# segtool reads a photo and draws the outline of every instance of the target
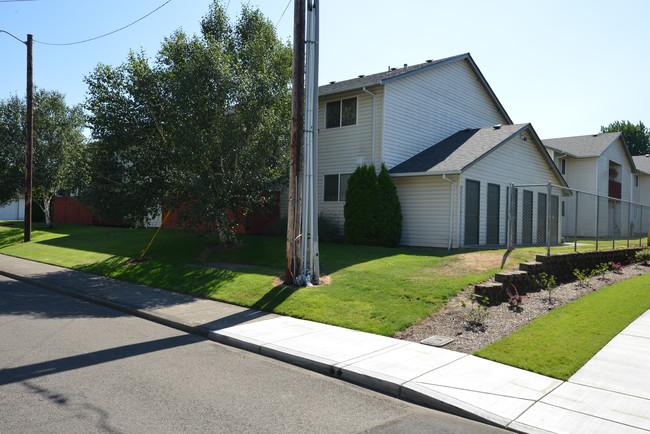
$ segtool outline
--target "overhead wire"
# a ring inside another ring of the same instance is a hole
[[[26,44],[26,41],[23,41],[9,32],[8,32],[4,30],[0,30],[0,33],[5,33],[22,43]]]
[[[107,33],[91,38],[79,41],[66,43],[54,43],[39,41],[34,38],[34,42],[44,45],[57,46],[63,46],[76,45],[92,41],[111,35],[127,28],[141,21],[154,13],[172,1],[173,0],[166,0],[163,4],[159,6],[155,9],[138,19],[122,27]]]
[[[280,22],[284,16],[288,8],[292,1],[293,0],[289,0],[282,14],[278,20],[275,26],[276,30]]]

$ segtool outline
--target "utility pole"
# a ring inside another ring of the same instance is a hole
[[[290,168],[287,233],[286,246],[286,262],[284,280],[286,284],[295,284],[295,277],[301,272],[295,268],[300,266],[300,262],[296,260],[296,253],[301,250],[296,247],[296,243],[300,242],[299,238],[301,225],[300,212],[302,206],[301,201],[299,184],[301,177],[301,152],[303,144],[304,106],[304,67],[305,61],[304,57],[305,39],[305,0],[294,0],[294,28],[293,59],[292,104],[292,116],[290,154]]]
[[[24,225],[24,243],[31,241],[32,211],[32,180],[33,158],[33,60],[32,56],[33,38],[33,34],[28,34],[26,43],[27,47],[27,93],[26,134],[26,159],[25,182],[25,202]]]

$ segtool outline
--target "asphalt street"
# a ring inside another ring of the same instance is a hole
[[[252,353],[230,347],[113,310],[0,276],[0,432],[374,432],[481,433],[503,431],[470,420],[421,407],[335,379]]]

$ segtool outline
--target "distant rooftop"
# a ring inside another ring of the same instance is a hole
[[[555,151],[565,153],[576,158],[587,158],[600,156],[607,147],[619,137],[620,133],[605,133],[589,135],[550,139],[545,139],[542,141],[545,147]]]

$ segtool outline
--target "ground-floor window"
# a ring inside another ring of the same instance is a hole
[[[323,200],[332,202],[341,201],[345,201],[345,199],[347,188],[347,181],[351,174],[332,174],[324,176],[324,183]]]

